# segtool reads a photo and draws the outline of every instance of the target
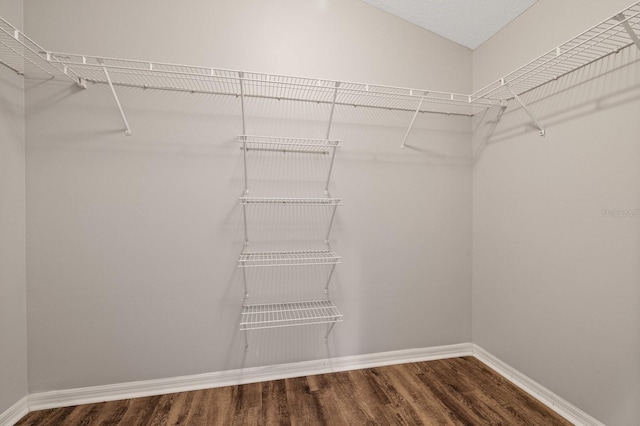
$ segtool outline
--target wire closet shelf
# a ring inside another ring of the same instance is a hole
[[[342,198],[279,198],[257,197],[239,197],[239,204],[244,205],[300,205],[311,206],[338,206],[342,205]]]
[[[640,2],[636,2],[623,10],[523,66],[470,95],[446,92],[280,75],[229,70],[206,67],[103,57],[47,51],[0,17],[0,64],[22,75],[32,69],[55,77],[62,76],[84,87],[86,83],[109,84],[109,74],[114,85],[156,89],[286,100],[408,111],[433,112],[457,115],[470,115],[513,98],[635,44],[640,49]]]
[[[615,54],[628,47],[635,45],[640,49],[640,41],[637,36],[640,32],[640,2],[636,2],[630,6],[532,61],[477,91],[471,95],[471,101],[475,102],[488,99],[505,101],[514,98],[514,94],[521,95],[610,55]]]
[[[259,136],[248,135],[238,135],[237,140],[241,145],[241,149],[245,149],[248,151],[272,151],[298,153],[329,154],[336,148],[340,146],[340,140],[316,139],[297,138],[285,137]]]
[[[304,251],[279,251],[257,252],[243,252],[240,256],[238,263],[238,267],[262,267],[285,266],[300,266],[323,265],[335,265],[341,263],[341,257],[329,250],[306,250]]]
[[[469,95],[455,93],[320,79],[283,75],[232,70],[198,66],[92,56],[68,53],[50,52],[47,56],[51,62],[63,66],[78,79],[93,83],[109,84],[103,69],[107,68],[114,85],[195,93],[240,96],[281,100],[302,101],[317,103],[411,111],[415,110],[418,103],[423,99],[423,111],[435,112],[458,115],[472,115],[475,109],[491,106],[471,104]]]
[[[317,301],[289,302],[269,304],[243,305],[241,316],[241,330],[250,330],[275,328],[304,325],[323,324],[334,324],[338,322],[342,322],[342,315],[330,300],[318,300]]]

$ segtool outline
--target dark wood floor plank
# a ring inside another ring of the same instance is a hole
[[[285,380],[285,389],[287,401],[290,408],[290,420],[292,425],[326,424],[319,402],[311,393],[306,377],[299,377]]]
[[[437,365],[433,367],[426,365],[416,376],[433,394],[446,408],[448,412],[455,416],[455,422],[460,422],[463,424],[506,424],[504,418],[480,404],[471,392],[465,382],[464,375],[454,371],[447,371],[441,374],[445,366]]]
[[[125,425],[133,425],[137,426],[148,425],[148,421],[161,397],[158,396],[132,399],[130,404],[121,421],[120,424]]]
[[[128,409],[131,402],[131,400],[119,400],[106,403],[105,408],[101,414],[101,415],[96,418],[95,425],[100,426],[110,426],[119,425],[121,420]]]
[[[520,424],[529,425],[538,425],[543,426],[552,425],[569,426],[571,423],[560,417],[539,401],[533,398],[525,392],[478,360],[472,356],[459,359],[453,359],[452,365],[464,366],[466,372],[474,378],[473,382],[481,380],[485,384],[483,396],[490,395],[494,406],[500,407],[509,413],[512,418]]]
[[[287,426],[291,425],[290,415],[286,395],[285,380],[274,380],[262,384],[262,391],[261,416],[265,425],[274,425]]]
[[[434,410],[424,413],[419,413],[411,403],[412,398],[410,393],[404,386],[395,370],[398,366],[383,367],[385,368],[376,369],[379,373],[378,380],[378,384],[390,401],[389,405],[396,410],[396,417],[402,420],[403,423],[419,425],[424,424],[450,425],[451,423],[447,418],[441,414],[440,410]]]
[[[100,426],[171,425],[276,425],[280,426],[299,425],[492,425],[570,426],[569,422],[473,357],[456,358],[383,367],[218,388],[31,412],[18,422],[17,426],[35,426],[96,425]]]
[[[178,425],[184,425],[189,413],[192,403],[194,396],[197,392],[182,392],[177,394],[173,404],[173,406],[168,415],[166,424],[171,426]]]

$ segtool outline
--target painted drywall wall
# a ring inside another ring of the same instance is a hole
[[[127,138],[108,87],[94,85],[84,90],[56,81],[27,86],[27,222],[29,298],[29,384],[32,392],[123,382],[348,355],[471,341],[471,276],[471,121],[466,117],[421,115],[404,151],[398,148],[413,114],[337,106],[330,136],[344,140],[334,167],[331,195],[342,197],[331,238],[332,249],[344,257],[331,282],[331,296],[345,317],[324,344],[324,327],[301,327],[249,333],[248,352],[238,325],[243,295],[242,275],[236,266],[243,243],[242,211],[236,202],[243,189],[242,156],[234,137],[242,130],[239,98],[121,88],[118,92],[134,134]],[[471,89],[471,51],[355,0],[299,1],[194,1],[187,4],[170,1],[93,1],[25,2],[26,31],[48,49],[335,79],[465,92]],[[323,196],[326,158],[256,153],[249,159],[252,196],[296,195]],[[251,248],[321,247],[328,218],[325,210],[251,210],[248,217]],[[325,137],[329,106],[248,99],[247,104],[247,133],[307,137]],[[249,302],[322,299],[327,267],[249,270]]]
[[[496,110],[484,117],[475,134],[473,277],[473,341],[609,426],[640,424],[640,270],[638,260],[640,253],[640,179],[638,135],[640,131],[640,51],[633,47],[523,96],[546,129],[546,136],[542,139],[523,111],[511,103],[491,134]],[[629,5],[627,1],[541,1],[474,52],[474,83],[476,89],[545,52]]]
[[[26,278],[25,257],[25,149],[24,116],[24,94],[22,78],[0,64],[0,309],[0,414],[27,394]],[[17,27],[22,28],[22,1],[7,1],[0,4],[0,15]]]

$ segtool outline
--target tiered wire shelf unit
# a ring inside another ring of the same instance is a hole
[[[640,48],[640,1],[635,3],[472,94],[462,94],[438,91],[231,70],[189,65],[182,65],[47,51],[5,20],[0,17],[0,66],[21,75],[29,74],[70,81],[89,91],[92,85],[108,85],[124,125],[125,135],[133,133],[117,94],[117,87],[132,87],[165,91],[175,91],[237,97],[241,99],[243,129],[237,140],[241,145],[244,160],[245,190],[239,201],[244,213],[246,245],[246,209],[259,205],[305,205],[334,208],[327,236],[325,251],[242,252],[237,264],[244,272],[249,268],[284,266],[329,265],[332,272],[341,259],[327,246],[335,209],[341,202],[340,198],[330,198],[328,188],[335,151],[340,142],[329,138],[335,106],[351,106],[412,113],[401,146],[404,146],[418,115],[424,113],[470,116],[493,107],[505,109],[508,102],[514,101],[522,107],[539,129],[540,136],[545,134],[545,128],[528,108],[522,98],[524,94],[625,49]],[[251,150],[290,152],[331,155],[331,164],[325,187],[325,198],[270,198],[248,197],[246,157]],[[246,98],[273,99],[331,105],[331,113],[326,139],[305,139],[247,135],[244,106]],[[309,324],[329,324],[327,335],[342,316],[328,299],[319,301],[282,303],[263,305],[243,305],[241,325],[242,330]]]
[[[325,342],[337,322],[342,322],[342,315],[331,301],[329,295],[329,287],[336,265],[341,263],[341,257],[331,250],[329,239],[337,208],[343,201],[339,198],[330,197],[329,188],[336,150],[340,145],[340,140],[329,139],[340,83],[333,83],[328,93],[331,105],[325,139],[318,139],[246,135],[245,98],[251,90],[247,91],[246,81],[240,79],[239,84],[241,104],[243,133],[237,136],[243,155],[244,177],[244,193],[239,199],[243,212],[245,237],[244,248],[238,260],[238,267],[242,269],[245,297],[245,302],[249,297],[248,283],[246,269],[253,268],[327,265],[330,269],[325,285],[323,300],[286,302],[279,302],[267,304],[244,304],[242,308],[240,329],[244,331],[245,348],[248,348],[247,331],[254,330],[307,325],[326,324]],[[326,248],[322,250],[278,251],[253,252],[248,250],[249,242],[247,216],[247,208],[267,205],[276,206],[309,206],[332,209],[324,243]],[[324,188],[325,197],[319,198],[249,197],[249,188],[247,154],[251,151],[265,151],[304,154],[318,154],[331,156]],[[291,93],[286,93],[287,97],[301,94],[300,90],[311,93],[310,87],[298,87]],[[272,87],[264,86],[263,96],[271,89],[281,89],[278,84]],[[322,95],[325,89],[313,88],[317,95]],[[319,103],[325,101],[319,98]]]

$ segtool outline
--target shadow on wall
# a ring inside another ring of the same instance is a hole
[[[633,45],[618,53],[604,58],[547,84],[520,95],[536,118],[548,129],[566,122],[640,99],[640,50]],[[484,149],[493,144],[507,141],[516,136],[529,133],[537,134],[538,129],[525,112],[515,100],[511,99],[504,107],[494,107],[477,116],[474,120],[474,161],[480,157]]]

